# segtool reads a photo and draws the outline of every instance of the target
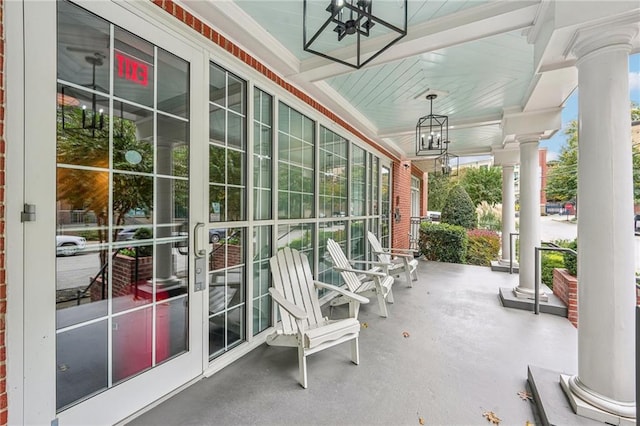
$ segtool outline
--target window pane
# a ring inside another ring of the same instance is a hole
[[[115,169],[147,173],[153,173],[154,161],[153,122],[153,111],[121,102],[114,102],[115,114],[114,120],[113,159]]]
[[[157,173],[165,175],[178,176],[188,176],[188,142],[189,138],[188,133],[188,122],[164,116],[159,114],[157,118],[158,149],[157,160]]]
[[[162,111],[181,117],[187,117],[189,113],[189,63],[161,49],[158,49],[158,104],[157,108]]]
[[[109,42],[110,36],[109,23],[102,19],[66,1],[57,2],[58,11],[57,40],[58,44],[57,55],[58,60],[57,75],[59,79],[108,94],[109,82]]]
[[[279,205],[278,209],[280,218],[308,218],[314,216],[313,162],[313,141],[302,141],[302,127],[303,116],[299,113],[280,103],[279,155],[278,172],[279,193],[278,195]],[[297,126],[298,130],[289,134],[285,129],[292,129]],[[305,156],[310,158],[310,162],[306,160]],[[289,122],[288,117],[293,119]]]
[[[119,97],[146,106],[153,106],[154,84],[154,50],[153,45],[126,31],[116,28],[115,35],[114,64],[116,68],[114,71],[114,94]]]

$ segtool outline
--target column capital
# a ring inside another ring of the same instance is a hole
[[[601,50],[616,49],[622,49],[630,52],[632,47],[631,42],[638,34],[640,30],[640,25],[636,22],[627,22],[623,21],[616,25],[610,24],[578,29],[569,43],[567,53],[571,52],[576,56],[579,62],[583,59],[591,54]]]
[[[494,158],[494,164],[502,166],[512,166],[519,163],[520,159],[520,151],[519,146],[516,145],[516,147],[505,148],[495,149],[497,148],[492,149],[492,153]]]
[[[516,138],[516,142],[521,146],[525,144],[534,143],[539,143],[541,136],[540,134],[525,134],[521,135],[517,135]]]

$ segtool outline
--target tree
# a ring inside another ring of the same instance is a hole
[[[557,163],[548,169],[548,175],[546,189],[546,195],[548,200],[562,202],[576,199],[577,193],[577,158],[578,152],[577,148],[578,144],[577,121],[570,121],[568,128],[564,132],[568,136],[567,143],[562,149]]]
[[[502,175],[500,167],[493,167],[489,168],[470,168],[466,169],[460,180],[461,185],[469,195],[475,207],[485,201],[489,204],[496,204],[502,202]]]
[[[428,210],[433,211],[441,211],[444,205],[449,191],[453,184],[457,183],[457,179],[441,174],[429,173],[428,178]]]
[[[568,137],[567,144],[561,151],[559,160],[553,165],[549,164],[546,192],[547,199],[551,201],[558,201],[562,202],[572,200],[577,202],[577,198],[578,142],[578,123],[574,119],[569,125],[565,132]],[[633,164],[634,202],[640,204],[640,145],[632,146]],[[632,102],[630,112],[632,121],[640,120],[640,107]]]
[[[474,205],[466,190],[460,185],[456,185],[451,188],[449,192],[441,213],[441,222],[461,226],[467,229],[472,229],[476,228],[477,222],[477,218]]]

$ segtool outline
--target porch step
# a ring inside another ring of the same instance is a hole
[[[563,301],[553,294],[553,293],[547,286],[543,285],[541,287],[548,297],[548,301],[540,301],[540,313],[547,313],[564,317],[568,317],[568,311],[566,306]],[[518,298],[514,295],[513,288],[509,288],[501,287],[499,290],[499,295],[501,302],[504,307],[532,311],[534,310],[534,300]]]
[[[510,269],[508,265],[504,265],[502,264],[498,261],[491,261],[491,270],[495,272],[506,272],[508,273]],[[519,272],[519,268],[517,264],[516,263],[513,267],[513,273],[517,273]]]
[[[555,425],[579,425],[583,426],[596,425],[602,426],[603,423],[575,414],[567,397],[561,387],[560,382],[560,375],[561,373],[539,367],[529,365],[527,369],[528,380],[542,426]]]

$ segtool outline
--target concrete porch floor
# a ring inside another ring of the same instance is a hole
[[[249,424],[272,425],[372,425],[418,425],[421,417],[427,425],[491,425],[482,413],[492,411],[507,425],[525,425],[527,421],[538,424],[534,404],[520,399],[518,392],[527,390],[527,366],[531,365],[571,374],[577,373],[577,331],[566,318],[501,307],[498,295],[499,287],[516,287],[519,275],[491,272],[490,268],[420,260],[419,279],[411,289],[401,278],[394,285],[395,304],[389,306],[389,318],[380,318],[375,301],[362,307],[359,319],[369,326],[361,329],[360,342],[361,363],[357,367],[350,362],[349,345],[343,344],[308,357],[309,388],[305,390],[298,385],[297,351],[293,348],[270,347],[263,345],[211,377],[198,382],[130,422],[129,425],[240,425]],[[345,312],[334,308],[333,316],[337,317]]]

